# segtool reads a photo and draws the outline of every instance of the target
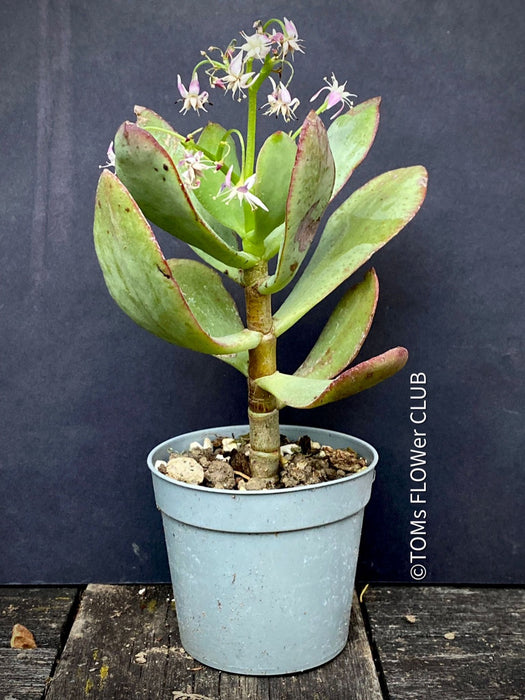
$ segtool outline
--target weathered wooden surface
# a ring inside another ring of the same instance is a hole
[[[46,700],[106,699],[211,700],[379,700],[383,698],[359,606],[354,604],[349,642],[342,654],[323,668],[292,676],[263,678],[238,676],[214,671],[193,660],[181,649],[169,586],[128,586],[90,586],[85,591],[77,612],[75,588],[0,588],[0,700],[41,700],[47,685]],[[524,589],[416,587],[377,587],[370,588],[365,596],[365,615],[381,672],[384,697],[393,700],[520,700],[525,697],[525,593]],[[22,623],[35,634],[37,650],[15,650],[8,648],[13,624]],[[67,635],[67,642],[57,665],[55,661]],[[72,629],[68,626],[76,612]]]
[[[61,636],[67,625],[67,621],[75,601],[77,591],[73,588],[0,588],[0,699],[5,700],[27,700],[40,699],[43,695],[46,683],[51,674],[56,657],[61,645]],[[12,628],[17,623],[22,624],[32,632],[38,648],[23,650],[10,648],[10,643]]]
[[[390,700],[520,700],[525,697],[525,593],[524,589],[482,588],[406,587],[375,587],[368,590],[364,599],[374,642],[378,651]]]
[[[175,611],[170,599],[170,588],[166,586],[146,586],[142,593],[139,586],[114,586],[90,585],[85,591],[79,611],[45,700],[123,698],[167,700],[203,697],[212,700],[297,700],[302,699],[381,700],[382,696],[358,605],[354,605],[350,639],[343,653],[332,662],[311,672],[277,678],[240,676],[218,672],[203,666],[186,654],[179,643]]]

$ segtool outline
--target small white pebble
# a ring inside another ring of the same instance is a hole
[[[141,596],[145,594],[146,590],[146,588],[145,587],[141,588],[138,592],[138,596],[139,595]]]
[[[456,635],[455,632],[449,632],[444,634],[444,638],[448,640],[454,640]]]
[[[209,437],[205,437],[204,441],[203,442],[203,449],[212,449],[213,447],[211,439]]]
[[[137,653],[134,658],[135,663],[140,664],[144,664],[147,662],[147,658],[145,652],[141,652]]]
[[[284,445],[280,447],[280,451],[281,455],[291,455],[295,453],[301,452],[301,448],[297,444],[293,443],[285,445]]]
[[[320,450],[321,448],[321,444],[318,442],[312,441],[311,444],[311,448],[315,450]]]
[[[405,618],[409,623],[413,624],[416,623],[417,619],[415,615],[411,614],[407,614],[406,616],[405,614]]]
[[[166,467],[167,466],[167,462],[163,460],[156,460],[154,464],[155,469],[159,470],[161,466],[162,467]]]
[[[204,480],[204,471],[201,465],[194,459],[190,457],[171,457],[166,468],[168,476],[176,480],[191,484],[201,484]]]
[[[239,443],[233,438],[224,438],[222,441],[222,445],[224,452],[230,452],[239,447]]]
[[[189,448],[190,451],[198,450],[202,450],[203,448],[203,447],[199,442],[195,441],[193,442],[191,442]]]

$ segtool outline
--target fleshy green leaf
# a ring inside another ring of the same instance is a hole
[[[168,259],[168,264],[173,278],[181,290],[185,300],[198,323],[210,336],[219,337],[242,331],[243,325],[234,300],[225,288],[219,275],[207,266],[195,260],[183,259]]]
[[[328,129],[328,137],[335,164],[335,181],[332,196],[332,200],[348,180],[353,172],[366,156],[375,138],[379,122],[379,109],[381,98],[376,97],[355,106],[348,112],[335,119]]]
[[[342,399],[372,387],[393,375],[405,365],[408,357],[406,349],[400,347],[389,350],[383,354],[363,362],[349,369],[332,380],[316,379],[284,374],[277,372],[273,374],[256,380],[258,385],[276,397],[282,406],[286,405],[297,408],[313,408]]]
[[[286,207],[286,223],[285,234],[279,256],[276,271],[259,289],[264,294],[278,292],[291,281],[307,253],[315,235],[321,218],[330,200],[334,182],[335,168],[328,141],[327,133],[321,120],[312,110],[302,126]]]
[[[377,276],[373,269],[366,274],[364,280],[346,292],[334,310],[314,346],[306,359],[294,374],[299,376],[320,379],[330,379],[346,368],[357,355],[368,334],[376,308],[379,290]]]
[[[238,268],[247,268],[253,266],[258,260],[245,252],[235,250],[235,238],[232,233],[227,239],[223,238],[207,224],[199,214],[181,180],[177,169],[168,153],[150,133],[131,123],[125,122],[115,136],[116,170],[118,176],[130,192],[146,216],[154,223],[178,238],[200,249],[227,265]]]
[[[197,320],[207,333],[213,336],[229,335],[235,326],[237,333],[244,331],[244,327],[233,299],[224,287],[220,277],[206,266],[196,261],[184,259],[168,259],[168,264],[175,280],[181,289],[185,299]],[[248,351],[244,350],[238,353],[218,354],[214,356],[233,366],[246,376],[248,375]]]
[[[297,148],[293,139],[285,133],[279,131],[271,135],[263,144],[258,155],[256,167],[256,180],[253,191],[256,196],[267,206],[268,212],[261,208],[257,208],[255,212],[255,231],[253,241],[261,241],[265,238],[276,228],[284,222],[286,209],[286,205],[292,172],[296,156]]]
[[[184,151],[182,144],[183,137],[177,133],[173,127],[159,115],[152,110],[141,106],[135,105],[134,110],[137,126],[149,132],[155,139],[168,153],[175,164],[182,158]]]
[[[283,333],[352,274],[393,237],[415,216],[425,198],[427,179],[426,170],[420,165],[384,173],[370,181],[351,195],[329,218],[316,250],[301,277],[288,297],[274,316],[274,321],[276,336]]]
[[[96,199],[94,232],[96,252],[109,290],[115,301],[136,323],[169,342],[210,354],[235,353],[255,347],[260,341],[260,334],[243,328],[234,303],[215,272],[201,263],[193,261],[172,261],[170,266],[164,258],[149,224],[126,188],[114,174],[106,170],[101,174]]]

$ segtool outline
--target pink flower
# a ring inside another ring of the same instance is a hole
[[[183,102],[183,106],[180,111],[186,114],[191,109],[195,110],[198,114],[200,109],[207,111],[203,105],[208,101],[208,94],[206,91],[200,92],[200,87],[197,74],[194,74],[187,90],[183,84],[179,74],[177,77],[177,86]]]
[[[218,196],[225,194],[225,203],[227,204],[236,197],[241,203],[246,200],[253,212],[256,208],[261,208],[268,212],[268,209],[260,199],[250,191],[255,182],[256,175],[254,174],[242,182],[237,185],[233,185],[231,181],[233,166],[230,167],[224,181],[219,190]]]
[[[232,90],[232,97],[234,97],[238,91],[244,97],[243,91],[252,85],[256,78],[251,78],[256,74],[253,72],[244,73],[244,69],[243,52],[240,50],[229,62],[225,63],[224,68],[227,74],[220,77],[220,82],[224,85],[226,90]]]
[[[197,189],[200,185],[200,178],[204,170],[214,168],[214,164],[205,160],[204,154],[200,151],[185,151],[185,155],[178,163],[179,168],[181,168],[181,177],[184,183],[191,189]]]
[[[339,85],[333,73],[332,72],[331,82],[326,78],[323,80],[328,84],[323,87],[311,98],[311,102],[315,100],[323,90],[328,90],[328,95],[325,101],[325,110],[335,106],[340,103],[341,105],[339,109],[331,118],[331,121],[338,116],[345,106],[353,107],[353,101],[348,98],[357,97],[357,95],[345,91],[346,83]]]
[[[297,29],[294,23],[285,17],[284,20],[284,32],[277,32],[274,30],[271,37],[272,42],[280,44],[283,58],[289,53],[293,55],[295,51],[304,52],[300,45],[301,41],[298,37]]]
[[[270,77],[273,87],[273,92],[268,95],[268,102],[267,100],[268,109],[264,114],[268,115],[275,114],[278,116],[279,114],[283,117],[285,121],[296,118],[294,112],[296,108],[300,103],[296,97],[292,99],[290,93],[281,81],[277,87],[272,77]]]
[[[272,43],[269,37],[262,32],[258,31],[249,36],[244,32],[240,32],[246,43],[240,47],[246,54],[246,58],[256,58],[263,61],[270,50],[271,44]]]

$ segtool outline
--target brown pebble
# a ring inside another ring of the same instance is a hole
[[[17,623],[13,627],[10,644],[11,648],[18,649],[33,649],[37,647],[33,634],[24,626]]]
[[[328,447],[324,447],[325,452],[329,460],[332,467],[336,469],[341,470],[347,473],[355,473],[367,467],[366,460],[360,457],[353,451],[349,449],[345,450]]]
[[[206,482],[212,487],[222,489],[233,489],[236,483],[235,480],[234,470],[226,460],[213,460],[209,464],[205,473]]]
[[[245,490],[265,490],[273,488],[272,482],[268,479],[263,478],[259,477],[251,477],[245,484]]]

